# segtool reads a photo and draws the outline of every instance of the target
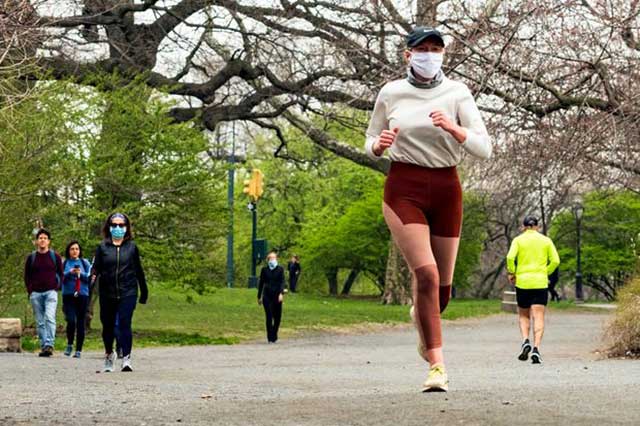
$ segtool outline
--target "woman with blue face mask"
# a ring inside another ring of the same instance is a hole
[[[145,276],[141,263],[139,250],[132,239],[131,224],[129,218],[121,213],[114,213],[108,217],[103,227],[103,240],[96,250],[94,265],[94,272],[99,281],[100,317],[103,327],[102,336],[105,349],[104,372],[113,372],[116,355],[114,351],[114,329],[118,318],[119,341],[123,355],[121,371],[129,372],[133,371],[131,359],[132,337],[132,318],[137,302],[144,305],[147,301],[148,291]]]
[[[275,343],[278,339],[278,331],[282,314],[282,307],[285,282],[284,268],[278,265],[278,260],[276,252],[270,252],[267,256],[267,265],[263,267],[260,274],[258,290],[258,303],[263,305],[266,317],[267,338],[269,343]]]
[[[421,356],[429,365],[428,377],[421,388],[425,391],[448,391],[448,377],[445,367],[440,316],[449,302],[462,224],[462,190],[456,168],[466,155],[487,159],[491,153],[491,142],[472,93],[464,83],[449,79],[442,70],[445,47],[444,39],[438,30],[428,27],[417,27],[406,36],[405,58],[408,64],[406,77],[386,84],[378,95],[367,131],[365,148],[371,159],[379,159],[387,152],[391,163],[384,190],[383,213],[396,245],[402,253],[412,273],[413,306],[410,310],[419,334],[418,349]]]

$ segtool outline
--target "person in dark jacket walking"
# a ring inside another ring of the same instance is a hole
[[[64,272],[64,277],[62,285],[63,309],[67,323],[66,331],[67,335],[67,346],[63,355],[70,356],[73,348],[74,336],[77,330],[76,351],[73,358],[80,358],[85,336],[85,321],[88,305],[90,292],[91,266],[87,260],[82,258],[82,250],[78,241],[71,241],[67,246],[65,251]]]
[[[289,274],[289,289],[292,293],[296,292],[297,283],[301,272],[301,268],[298,255],[293,255],[290,261],[287,266]]]
[[[139,251],[132,239],[131,223],[128,217],[121,213],[114,213],[108,217],[103,228],[104,239],[96,250],[94,269],[99,281],[100,318],[103,326],[102,334],[105,352],[104,372],[113,372],[116,355],[113,350],[114,338],[114,329],[117,315],[118,320],[119,340],[123,353],[121,371],[133,371],[131,360],[132,336],[132,317],[137,301],[141,304],[147,303],[148,291],[145,276],[141,263]],[[138,300],[138,287],[141,294]]]
[[[277,254],[271,251],[267,256],[267,265],[262,268],[259,279],[258,298],[258,303],[263,305],[266,317],[267,338],[269,343],[275,343],[278,339],[278,331],[282,314],[282,307],[285,282],[285,278],[284,269],[278,265]]]

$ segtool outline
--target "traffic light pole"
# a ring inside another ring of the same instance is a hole
[[[250,203],[250,208],[252,212],[252,224],[251,263],[251,276],[249,277],[248,286],[250,288],[257,288],[257,279],[256,272],[257,268],[256,255],[256,250],[257,228],[257,203],[255,202]]]
[[[257,288],[257,279],[256,275],[258,250],[256,246],[257,234],[257,202],[263,192],[263,173],[258,169],[253,169],[251,172],[251,179],[244,182],[245,186],[243,192],[249,196],[252,200],[248,206],[252,213],[252,229],[251,252],[251,275],[248,281],[248,288]]]

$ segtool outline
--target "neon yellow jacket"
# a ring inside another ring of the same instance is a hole
[[[507,270],[511,273],[516,275],[516,287],[523,289],[540,289],[548,287],[548,276],[557,268],[560,263],[559,255],[551,239],[534,230],[527,230],[512,241],[510,249],[507,255]]]

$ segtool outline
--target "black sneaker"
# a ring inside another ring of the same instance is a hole
[[[527,361],[528,359],[529,353],[531,352],[532,348],[530,344],[528,339],[527,339],[522,344],[520,352],[518,356],[518,359],[522,361]]]
[[[53,354],[53,348],[50,346],[45,346],[38,355],[40,357],[51,357]]]
[[[542,364],[542,359],[540,354],[538,350],[538,348],[533,348],[532,354],[531,355],[532,363],[535,364]]]

